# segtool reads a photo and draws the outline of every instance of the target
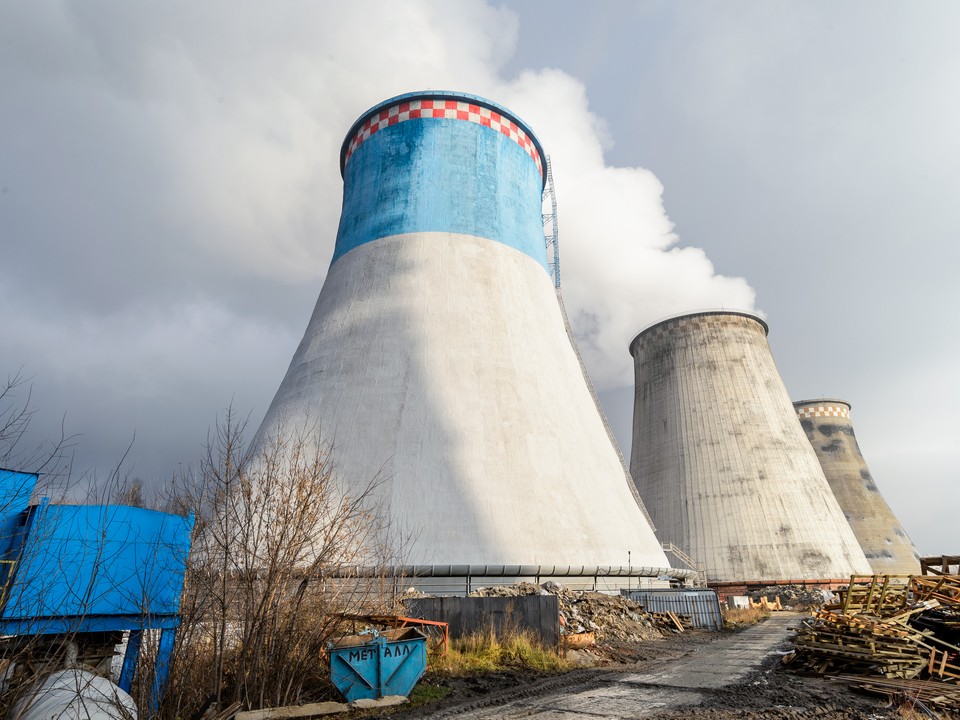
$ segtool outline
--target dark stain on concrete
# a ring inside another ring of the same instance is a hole
[[[835,452],[840,449],[842,443],[841,439],[837,438],[825,445],[821,445],[821,451],[826,452]]]
[[[824,436],[829,437],[833,436],[835,434],[841,434],[853,437],[854,435],[852,427],[845,425],[830,423],[822,423],[817,428]]]
[[[800,560],[803,565],[814,570],[827,566],[831,559],[823,553],[812,550],[807,550],[802,555]]]

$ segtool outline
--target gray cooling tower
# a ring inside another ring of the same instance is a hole
[[[292,438],[307,429],[333,441],[338,478],[358,491],[377,476],[385,480],[379,491],[393,525],[412,538],[403,557],[405,564],[480,576],[511,566],[518,575],[534,568],[543,575],[594,572],[658,574],[669,565],[640,504],[628,472],[605,427],[568,334],[547,265],[542,219],[545,156],[530,129],[507,109],[470,95],[430,91],[397,97],[368,110],[349,131],[340,156],[345,190],[334,256],[308,328],[255,439],[255,445],[276,432]]]
[[[631,470],[662,541],[671,542],[706,565],[708,579],[714,582],[773,582],[794,579],[839,579],[872,571],[825,478],[816,457],[797,422],[790,399],[774,363],[766,337],[767,325],[755,315],[736,312],[699,312],[662,321],[641,332],[629,346],[635,361],[636,388]]]
[[[915,548],[875,484],[860,450],[852,424],[849,403],[833,399],[819,399],[793,403],[800,422],[818,458],[827,480],[874,572],[878,574],[920,574],[920,567]]]

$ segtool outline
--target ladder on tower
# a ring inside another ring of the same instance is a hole
[[[557,204],[552,171],[551,159],[547,155],[546,172],[546,180],[542,197],[543,206],[542,213],[548,269],[554,281],[555,288],[560,289],[560,268],[558,238]]]
[[[660,543],[664,552],[670,553],[683,565],[687,568],[696,572],[696,577],[692,584],[696,587],[706,587],[706,573],[705,564],[697,561],[680,548],[671,543]]]

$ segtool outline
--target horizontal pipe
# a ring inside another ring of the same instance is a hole
[[[506,565],[406,565],[402,566],[372,567],[362,566],[325,569],[322,573],[323,577],[340,578],[361,577],[365,578],[386,577],[394,578],[401,577],[641,577],[694,578],[698,574],[696,570],[663,567],[597,566]]]
[[[801,585],[822,585],[850,583],[850,577],[844,578],[802,579],[754,579],[738,581],[713,581],[708,578],[707,583],[710,588],[714,588],[733,587],[751,585],[774,586]],[[855,577],[872,577],[858,575]]]

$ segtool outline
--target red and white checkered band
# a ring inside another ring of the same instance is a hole
[[[802,419],[817,417],[835,417],[850,418],[850,409],[842,405],[834,405],[825,404],[817,405],[803,406],[796,408],[799,417]]]
[[[501,133],[519,145],[534,161],[542,178],[543,170],[540,154],[529,136],[514,122],[496,111],[479,105],[453,100],[414,100],[402,103],[386,108],[367,119],[350,141],[345,155],[344,166],[363,142],[381,129],[412,119],[431,118],[457,119],[475,123],[492,129]]]

